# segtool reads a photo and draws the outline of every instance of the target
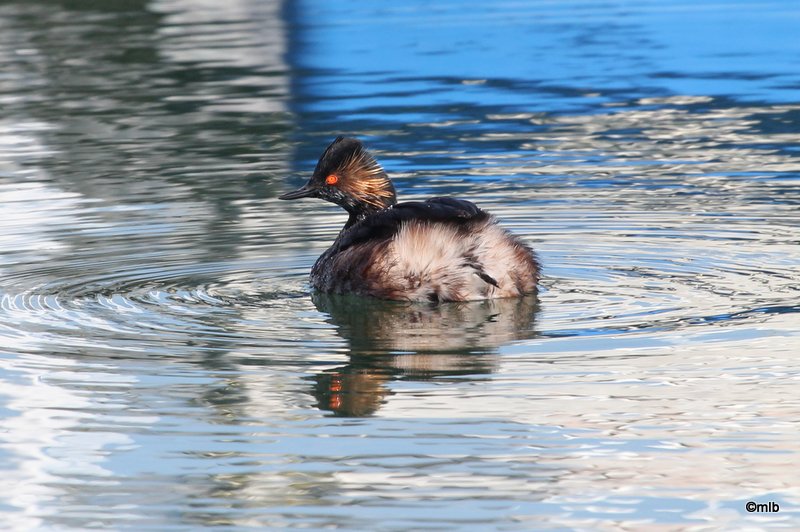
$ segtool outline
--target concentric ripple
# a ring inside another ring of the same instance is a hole
[[[553,337],[644,334],[657,346],[665,334],[706,326],[723,326],[745,321],[754,326],[776,313],[796,313],[800,289],[792,256],[786,254],[794,228],[778,223],[767,225],[747,219],[728,224],[726,219],[710,216],[677,225],[668,222],[665,213],[629,212],[624,215],[591,213],[584,215],[551,209],[546,219],[525,215],[525,204],[490,208],[510,227],[538,249],[546,268],[539,299],[543,309],[526,336]],[[197,343],[208,349],[228,349],[232,344],[267,347],[282,345],[307,323],[311,331],[320,327],[327,342],[336,338],[326,326],[325,310],[316,309],[308,297],[306,275],[316,253],[284,254],[266,258],[193,263],[173,259],[144,267],[130,259],[115,262],[113,269],[102,269],[103,263],[76,262],[58,265],[57,272],[49,266],[34,267],[3,277],[0,309],[3,313],[2,335],[11,346],[16,338],[37,339],[38,350],[62,346],[97,346],[99,340],[128,351],[155,344],[177,347]],[[331,236],[330,219],[326,215],[306,221],[306,231]],[[675,212],[669,219],[680,219],[684,214]]]
[[[652,334],[711,324],[724,325],[741,320],[757,323],[768,319],[772,313],[796,312],[800,286],[796,277],[796,263],[787,252],[792,244],[787,241],[794,229],[779,224],[761,225],[748,221],[733,223],[710,216],[701,223],[686,223],[679,232],[646,213],[631,213],[626,216],[624,229],[618,220],[595,217],[592,221],[593,229],[553,235],[560,243],[547,257],[557,265],[550,273],[553,278],[545,282],[552,292],[558,293],[548,314],[554,328],[543,333],[550,335],[577,335],[618,334],[632,332]],[[756,234],[775,243],[769,247],[747,236]]]
[[[192,264],[164,263],[147,268],[121,268],[99,275],[87,268],[65,275],[68,269],[60,267],[58,280],[49,268],[34,269],[3,279],[4,290],[0,295],[0,310],[5,318],[0,330],[4,345],[40,350],[70,347],[83,350],[100,347],[106,350],[146,351],[156,346],[163,348],[161,355],[183,352],[188,344],[207,349],[229,349],[231,345],[268,348],[280,344],[293,315],[300,311],[313,309],[305,295],[302,278],[291,261],[273,260],[268,265],[261,261],[247,261]],[[261,323],[250,316],[263,313],[271,318]],[[14,291],[14,286],[29,285],[27,289]],[[237,331],[246,323],[247,333]]]

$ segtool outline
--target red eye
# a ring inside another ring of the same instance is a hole
[[[338,178],[339,177],[334,174],[331,174],[327,176],[325,180],[326,184],[330,185],[334,185],[338,182]]]

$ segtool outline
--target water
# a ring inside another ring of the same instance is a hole
[[[0,5],[0,468],[0,515],[8,529],[338,528],[380,530],[798,528],[800,492],[797,482],[800,354],[800,103],[800,12],[794,2],[409,2],[389,4],[231,1],[19,2]],[[306,274],[346,217],[323,202],[278,202],[275,196],[304,182],[322,149],[339,132],[364,138],[393,177],[402,199],[451,194],[477,201],[538,250],[546,269],[539,298],[430,307],[310,294]],[[745,502],[778,503],[779,513],[746,513]]]

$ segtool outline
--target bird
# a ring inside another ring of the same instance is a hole
[[[319,198],[339,205],[350,215],[333,243],[318,259],[311,269],[310,284],[318,292],[338,294],[352,294],[390,300],[452,302],[517,297],[536,292],[540,276],[540,263],[535,252],[519,238],[500,226],[496,218],[469,201],[448,197],[436,197],[423,201],[398,202],[395,189],[386,172],[359,139],[339,136],[324,150],[308,182],[299,189],[280,195],[279,199]]]

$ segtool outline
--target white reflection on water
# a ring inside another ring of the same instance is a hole
[[[121,407],[117,398],[137,382],[137,378],[118,374],[112,364],[92,364],[66,359],[54,360],[52,356],[30,356],[0,359],[0,370],[3,374],[3,407],[2,470],[0,490],[5,495],[3,504],[15,507],[16,512],[3,512],[5,526],[19,531],[45,527],[65,509],[58,504],[65,492],[65,479],[75,487],[94,485],[110,487],[118,484],[113,471],[103,466],[108,455],[129,449],[133,442],[131,437],[117,431],[91,429],[115,418],[115,410]],[[126,422],[146,426],[154,422],[158,416],[149,413],[137,416],[126,416]],[[90,383],[91,391],[85,388]]]

